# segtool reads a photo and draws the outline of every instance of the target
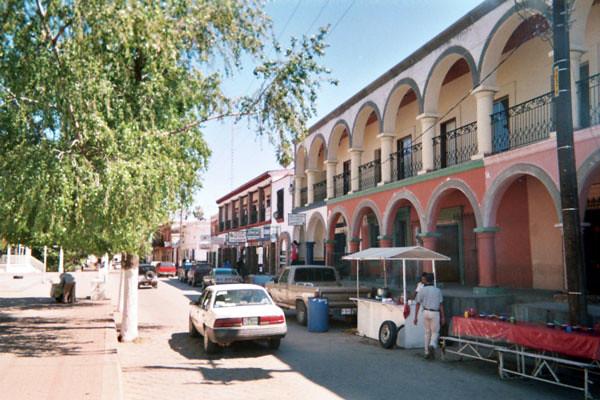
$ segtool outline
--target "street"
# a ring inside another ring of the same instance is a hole
[[[278,351],[269,351],[264,344],[254,343],[237,344],[213,356],[206,356],[202,349],[201,340],[188,337],[188,313],[189,301],[199,295],[200,291],[173,279],[165,279],[160,281],[158,289],[143,289],[139,290],[140,318],[140,338],[134,343],[119,343],[118,352],[123,374],[124,398],[133,400],[210,398],[229,399],[237,398],[252,399],[278,398],[283,399],[372,399],[376,398],[503,399],[564,399],[578,397],[577,392],[527,380],[500,380],[493,365],[472,361],[426,361],[419,350],[384,350],[376,342],[353,335],[349,324],[334,323],[328,333],[311,333],[296,323],[293,312],[287,312],[288,333]]]

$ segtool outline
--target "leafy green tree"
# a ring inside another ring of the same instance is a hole
[[[228,117],[249,119],[259,135],[266,135],[274,145],[281,165],[291,163],[292,143],[305,135],[307,121],[313,114],[317,90],[329,73],[317,63],[324,50],[325,29],[314,36],[292,41],[287,51],[274,42],[275,56],[269,59],[270,21],[260,0],[167,0],[163,1],[99,0],[74,1],[60,0],[5,0],[0,3],[0,234],[9,241],[38,245],[58,243],[68,250],[99,254],[125,252],[131,255],[126,266],[136,267],[137,255],[155,230],[176,208],[189,204],[194,191],[201,186],[201,172],[206,169],[210,151],[202,135],[202,125],[210,120]],[[254,74],[262,83],[257,93],[239,99],[226,95],[222,84],[250,60],[254,63]],[[126,282],[134,286],[135,275]],[[137,327],[127,337],[137,336]],[[130,296],[138,297],[130,286]]]

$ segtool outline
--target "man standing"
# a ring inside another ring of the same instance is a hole
[[[417,292],[414,322],[415,326],[418,321],[418,316],[421,305],[423,308],[423,321],[425,332],[424,339],[425,359],[434,359],[438,341],[440,325],[444,325],[445,319],[443,305],[442,291],[433,285],[434,278],[432,273],[428,273],[425,278],[425,285]]]

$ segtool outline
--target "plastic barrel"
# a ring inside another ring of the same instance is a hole
[[[309,332],[324,332],[328,331],[329,327],[329,321],[328,300],[321,298],[310,298],[308,304],[308,319],[307,323]]]

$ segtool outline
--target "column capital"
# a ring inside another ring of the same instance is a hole
[[[392,139],[396,137],[396,135],[395,133],[387,132],[382,132],[375,136],[379,139],[385,139],[387,138]]]
[[[498,92],[498,88],[493,86],[489,86],[479,85],[471,91],[471,94],[476,96],[477,97],[493,96],[494,94]]]
[[[325,160],[324,163],[325,165],[329,165],[336,166],[338,162],[337,160]]]
[[[477,234],[492,233],[496,233],[500,231],[500,228],[498,227],[478,227],[473,229],[473,232]]]
[[[416,120],[420,120],[433,119],[437,120],[440,116],[438,113],[426,112],[423,113],[418,115],[417,114]]]
[[[586,47],[575,46],[577,45],[571,45],[570,50],[570,57],[573,58],[578,58],[580,57],[587,52],[585,48]]]
[[[311,169],[306,169],[305,172],[306,175],[313,174],[321,171],[317,170],[319,169],[313,168],[309,168]]]
[[[349,153],[354,154],[360,154],[364,151],[362,149],[356,148],[351,148],[350,150],[349,148]]]
[[[294,176],[294,177],[296,180],[305,178],[305,175],[301,173],[299,174],[300,173],[296,173]]]

